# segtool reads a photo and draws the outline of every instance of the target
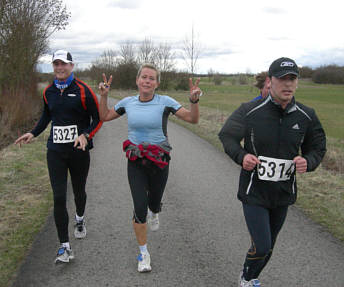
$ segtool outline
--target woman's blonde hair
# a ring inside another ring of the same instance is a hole
[[[149,63],[143,63],[140,67],[137,74],[137,79],[140,76],[142,69],[147,68],[151,69],[155,71],[156,71],[157,75],[157,82],[160,83],[160,72],[157,67],[153,64]]]

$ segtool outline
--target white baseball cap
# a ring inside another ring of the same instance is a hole
[[[60,60],[66,63],[73,63],[72,56],[68,51],[62,50],[57,50],[57,51],[53,53],[52,62],[54,62],[56,60]]]

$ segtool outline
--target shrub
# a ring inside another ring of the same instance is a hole
[[[160,82],[159,89],[162,90],[167,90],[171,87],[172,81],[175,77],[176,72],[161,72]]]
[[[222,76],[218,73],[217,73],[213,75],[213,81],[215,85],[221,85],[223,81],[223,80]]]
[[[136,78],[138,70],[138,65],[135,63],[124,63],[118,65],[115,72],[113,74],[112,73],[113,77],[114,88],[129,89],[136,89]]]
[[[37,94],[36,82],[32,81],[31,84],[28,84],[21,88],[9,89],[3,87],[1,88],[0,107],[0,135],[1,139],[0,148],[2,148],[13,141],[19,135],[32,129],[35,121],[37,121],[40,112],[43,105],[41,96]]]
[[[344,67],[340,67],[336,65],[330,65],[328,66],[324,66],[317,69],[315,71],[313,74],[312,79],[315,83],[326,84],[344,84]]]
[[[303,78],[312,78],[312,76],[314,72],[315,71],[311,68],[306,66],[304,67],[300,67],[299,69],[300,73],[300,77]]]
[[[239,77],[239,83],[240,85],[244,85],[248,84],[248,78],[246,74],[240,74]]]
[[[189,82],[190,74],[186,73],[177,73],[175,74],[176,78],[176,84],[175,89],[178,90],[185,90],[183,91],[189,90]]]

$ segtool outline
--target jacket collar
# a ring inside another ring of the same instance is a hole
[[[297,110],[296,106],[295,97],[293,96],[291,100],[286,107],[284,111],[286,112],[284,113],[291,113]],[[275,105],[281,109],[282,109],[280,104],[275,101],[274,100],[270,94],[270,92],[268,96],[268,97],[271,102]]]

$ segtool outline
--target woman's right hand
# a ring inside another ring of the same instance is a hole
[[[108,80],[107,79],[107,78],[105,74],[104,73],[102,74],[103,78],[103,82],[99,83],[99,92],[100,96],[107,96],[108,93],[112,82],[112,76],[111,74]]]
[[[20,148],[21,146],[21,144],[24,143],[26,144],[31,142],[31,141],[34,136],[32,133],[25,133],[25,134],[21,136],[16,140],[14,144],[19,144]]]

